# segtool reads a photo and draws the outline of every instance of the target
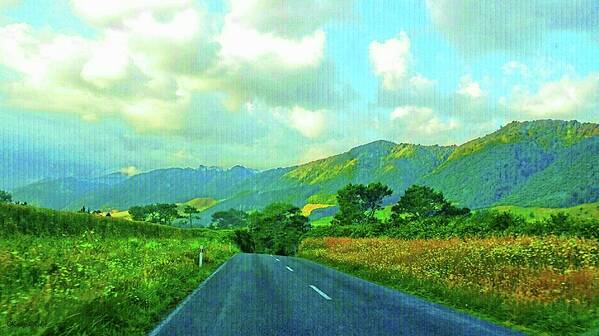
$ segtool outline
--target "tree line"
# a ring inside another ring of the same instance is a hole
[[[380,219],[372,214],[380,208],[384,197],[390,195],[388,188],[382,184],[376,183],[367,186],[361,185],[349,185],[339,191],[337,195],[339,210],[334,217],[331,226],[314,228],[306,235],[311,236],[335,236],[364,237],[385,236],[406,239],[427,239],[434,238],[506,236],[529,235],[539,236],[548,235],[558,235],[591,238],[599,238],[598,220],[575,218],[563,212],[553,214],[546,218],[531,220],[506,212],[484,209],[473,212],[468,208],[457,207],[445,198],[443,194],[427,186],[413,185],[406,190],[397,203],[392,206],[390,219]]]

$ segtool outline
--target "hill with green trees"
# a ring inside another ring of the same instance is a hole
[[[530,122],[513,122],[493,133],[460,146],[439,166],[429,174],[422,177],[421,182],[444,192],[447,197],[458,203],[474,208],[484,207],[499,203],[526,206],[563,207],[596,201],[599,196],[599,130],[598,124],[546,120]]]
[[[228,169],[201,167],[197,169],[162,169],[134,176],[113,184],[89,185],[61,180],[45,181],[13,191],[16,200],[25,201],[41,206],[59,209],[78,209],[84,205],[92,209],[127,209],[132,206],[160,203],[181,203],[198,198],[209,198],[219,201],[202,210],[201,224],[209,224],[212,214],[233,208],[246,211],[262,209],[273,202],[287,203],[301,208],[308,204],[316,204],[310,215],[313,219],[334,215],[338,208],[334,194],[348,184],[380,182],[390,187],[395,193],[385,199],[387,205],[397,200],[411,184],[426,185],[444,193],[449,200],[457,205],[474,209],[500,205],[509,205],[533,207],[565,207],[599,201],[599,124],[573,121],[540,120],[525,122],[513,122],[488,135],[457,146],[428,146],[412,144],[397,144],[387,141],[377,141],[354,148],[344,153],[301,165],[258,172],[239,166]]]

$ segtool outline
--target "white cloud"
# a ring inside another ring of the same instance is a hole
[[[597,114],[597,108],[599,108],[599,73],[593,73],[582,79],[576,79],[566,76],[559,80],[544,83],[539,87],[538,92],[532,93],[525,88],[517,86],[509,99],[504,99],[505,104],[512,110],[534,118],[548,118],[552,117],[561,118],[571,118],[589,113],[593,113]]]
[[[324,55],[326,39],[322,24],[334,19],[342,19],[352,2],[334,2],[311,1],[289,7],[277,1],[231,1],[231,11],[219,18],[209,15],[192,0],[153,1],[113,1],[71,0],[74,10],[85,21],[97,28],[98,34],[94,39],[54,32],[50,28],[38,29],[26,24],[16,24],[0,27],[0,64],[20,75],[18,79],[5,84],[0,88],[11,105],[27,109],[74,113],[91,122],[107,117],[121,118],[140,131],[178,130],[186,127],[185,118],[193,93],[220,94],[229,110],[237,110],[248,101],[259,100],[273,107],[291,107],[298,105],[316,111],[342,102],[352,94],[346,87],[338,84],[334,68]],[[287,9],[303,9],[293,13],[299,26],[283,31],[279,28],[267,29],[266,22],[276,19],[263,15],[269,5],[277,5],[281,11],[278,20],[283,23]],[[305,13],[313,11],[320,17],[304,24]]]
[[[276,108],[271,110],[273,117],[281,123],[287,125],[287,126],[296,130],[303,136],[307,138],[317,138],[323,134],[326,126],[326,116],[325,118],[326,111],[322,110],[310,110],[299,106],[295,106],[292,108]]]
[[[127,166],[120,169],[119,172],[129,177],[134,176],[139,174],[140,172],[138,168],[134,166]]]
[[[456,93],[460,95],[466,96],[473,99],[481,98],[485,94],[481,88],[480,83],[474,81],[471,75],[465,75],[461,77],[459,87]]]
[[[225,64],[235,67],[239,63],[250,62],[267,72],[267,67],[280,66],[293,68],[298,67],[313,67],[319,65],[323,58],[325,41],[325,33],[321,30],[317,30],[299,39],[290,39],[274,35],[270,33],[261,33],[253,28],[244,26],[235,21],[231,17],[227,17],[224,28],[219,40],[221,47],[221,56]]]
[[[410,68],[412,61],[412,57],[410,48],[411,42],[409,38],[405,32],[401,32],[397,38],[392,38],[383,42],[374,41],[369,44],[369,54],[371,62],[373,66],[374,73],[382,78],[382,87],[388,90],[393,90],[401,86],[408,76],[410,72]]]
[[[455,118],[449,118],[445,120],[435,113],[433,109],[429,107],[413,106],[400,106],[393,110],[390,115],[390,121],[399,123],[399,124],[404,132],[403,136],[412,141],[418,141],[415,139],[421,139],[426,136],[440,137],[441,133],[446,133],[459,127],[460,123]]]
[[[420,118],[422,115],[427,117],[433,114],[433,110],[429,107],[407,106],[401,106],[392,111],[390,115],[390,119],[393,120],[400,118],[402,119],[407,117],[411,117]]]
[[[574,30],[580,32],[587,31],[597,33],[598,29],[596,23],[599,19],[599,3],[595,0],[561,1],[535,0],[524,1],[518,0],[486,0],[482,1],[460,0],[427,0],[427,7],[432,21],[444,36],[455,45],[458,49],[467,54],[498,49],[521,51],[541,45],[537,42],[553,30]]]
[[[259,33],[271,34],[290,39],[300,39],[320,29],[323,25],[332,20],[344,20],[353,18],[354,0],[313,0],[291,1],[269,0],[229,0],[231,10],[229,19],[240,25],[253,28]]]
[[[105,89],[110,87],[121,81],[125,80],[132,75],[131,70],[133,67],[128,51],[126,43],[123,39],[109,39],[104,43],[95,45],[90,58],[83,66],[81,73],[82,79],[96,86],[96,87]]]
[[[155,95],[156,83],[162,79],[140,68],[133,56],[125,34],[112,32],[97,40],[90,40],[75,36],[58,34],[48,30],[40,31],[26,24],[14,24],[0,27],[0,64],[5,66],[21,74],[21,79],[3,84],[2,89],[7,95],[8,104],[28,109],[79,114],[83,120],[92,122],[104,117],[120,117],[131,123],[136,129],[145,131],[177,129],[181,124],[179,119],[185,108],[188,98],[176,96],[177,86],[170,87],[171,92],[161,92]]]
[[[431,80],[413,70],[413,57],[411,53],[411,40],[403,30],[396,38],[392,38],[382,42],[372,41],[369,46],[369,57],[375,74],[381,78],[381,83],[382,89],[387,91],[410,90],[416,92],[430,90],[436,85],[436,81]]]
[[[291,107],[298,105],[313,109],[327,108],[341,103],[352,94],[345,87],[338,85],[334,68],[325,57],[326,36],[321,25],[313,24],[326,18],[315,18],[314,22],[305,19],[305,13],[313,13],[317,16],[324,15],[330,11],[319,12],[324,1],[314,1],[286,3],[266,0],[250,1],[230,1],[230,11],[225,15],[222,29],[216,40],[220,47],[217,67],[199,84],[215,88],[227,94],[226,106],[231,110],[239,110],[247,101],[258,99],[274,107]],[[287,25],[286,19],[299,22],[308,21],[300,27],[290,28],[293,32],[280,27]],[[267,29],[266,22],[272,22],[271,29]],[[297,7],[303,11],[293,11]],[[329,20],[335,17],[326,17]]]
[[[409,79],[409,86],[415,90],[418,91],[425,91],[433,89],[436,85],[438,83],[434,80],[429,79],[419,74],[415,75]]]

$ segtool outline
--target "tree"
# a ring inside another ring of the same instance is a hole
[[[255,247],[255,251],[265,253],[271,253],[285,255],[291,255],[296,253],[299,242],[304,233],[305,233],[311,228],[307,217],[303,216],[300,209],[292,205],[281,203],[276,203],[268,206],[261,212],[256,212],[249,215],[249,232]]]
[[[381,208],[382,202],[385,197],[389,196],[393,193],[391,189],[387,186],[380,183],[371,183],[366,187],[361,196],[364,203],[364,206],[367,212],[367,215],[370,220],[374,219],[375,212]]]
[[[367,185],[351,183],[337,192],[337,199],[339,206],[339,211],[335,216],[333,220],[333,224],[344,225],[349,225],[366,223],[375,221],[375,212],[380,209],[384,198],[392,194],[392,190],[388,187],[380,183],[372,183]]]
[[[3,190],[0,190],[0,203],[11,203],[12,201],[12,195],[9,193]]]
[[[194,214],[198,214],[199,212],[196,208],[188,205],[184,208],[183,212],[189,216],[188,218],[189,220],[189,227],[192,227],[192,218]]]
[[[441,192],[437,192],[428,186],[413,185],[406,190],[404,194],[397,203],[392,208],[392,220],[398,222],[405,216],[410,219],[419,219],[424,217],[443,216],[451,216],[464,215],[470,213],[469,208],[458,208],[454,206],[446,200]]]
[[[154,223],[171,224],[173,220],[179,217],[178,209],[176,204],[150,204],[152,205],[140,206],[134,206],[129,209],[129,213],[133,220],[140,221],[148,221]]]
[[[237,229],[234,231],[234,235],[233,239],[237,245],[238,245],[242,252],[244,252],[249,253],[254,252],[255,248],[254,243],[252,237],[247,229]]]
[[[215,212],[212,216],[212,225],[219,228],[223,228],[244,227],[248,225],[248,214],[243,211],[231,208],[230,210],[224,211]]]
[[[128,211],[134,221],[145,221],[147,220],[148,212],[146,207],[140,206],[132,206]]]
[[[176,204],[154,204],[153,208],[155,216],[159,223],[170,225],[174,219],[179,217],[178,209]]]

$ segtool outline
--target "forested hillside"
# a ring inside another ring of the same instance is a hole
[[[206,223],[212,213],[230,208],[247,209],[260,209],[273,202],[284,202],[300,206],[315,202],[319,210],[315,212],[329,215],[335,203],[334,193],[348,183],[381,182],[389,186],[395,193],[385,201],[390,203],[398,199],[406,188],[415,183],[428,185],[444,193],[452,202],[472,208],[486,207],[499,204],[526,206],[561,207],[597,201],[599,194],[599,124],[572,121],[540,120],[528,122],[512,122],[493,133],[458,146],[428,146],[378,141],[354,148],[344,153],[302,165],[259,172],[238,166],[228,169],[201,167],[197,169],[176,168],[157,170],[109,183],[99,179],[65,179],[45,181],[14,190],[15,199],[41,206],[59,209],[77,209],[84,205],[90,208],[127,210],[130,206],[154,203],[178,203],[201,197],[213,198],[220,202],[203,213],[202,218]]]

